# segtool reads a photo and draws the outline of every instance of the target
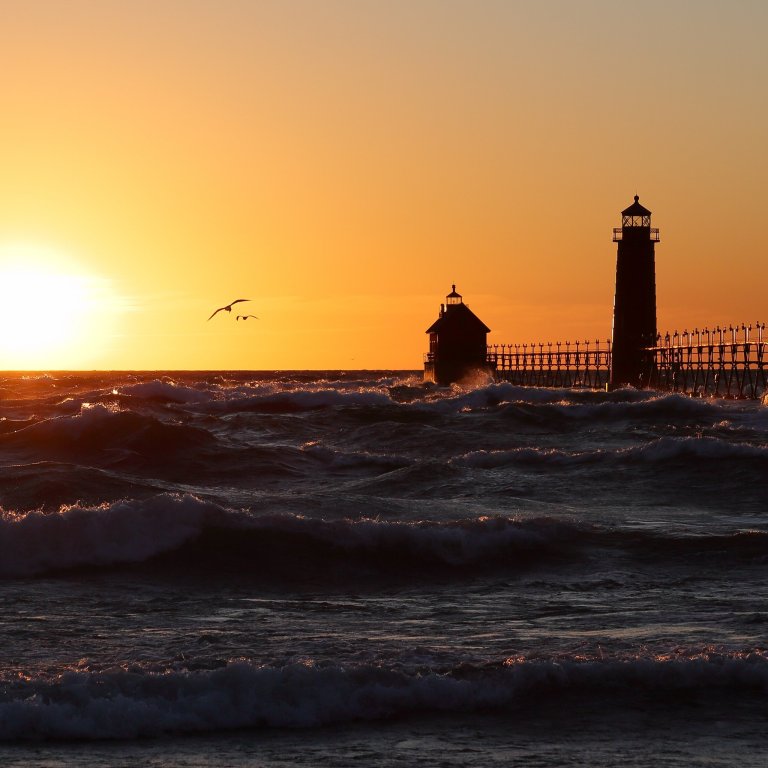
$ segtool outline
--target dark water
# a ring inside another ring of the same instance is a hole
[[[768,693],[768,408],[755,402],[714,401],[626,390],[612,394],[485,385],[473,389],[425,390],[414,375],[390,372],[4,375],[0,381],[0,753],[4,765],[446,765],[605,766],[765,765]]]

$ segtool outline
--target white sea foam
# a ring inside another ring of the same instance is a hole
[[[215,397],[216,393],[207,388],[201,389],[180,384],[170,380],[153,380],[121,386],[118,390],[119,394],[132,396],[141,399],[165,401],[175,403],[193,403],[208,402]]]

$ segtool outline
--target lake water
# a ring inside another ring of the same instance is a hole
[[[0,758],[5,766],[211,766],[366,765],[475,766],[764,766],[768,693],[768,409],[757,402],[695,399],[656,392],[551,390],[486,383],[467,388],[424,388],[415,372],[221,372],[4,374],[0,384]]]

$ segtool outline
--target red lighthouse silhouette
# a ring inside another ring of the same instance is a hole
[[[491,331],[463,302],[462,296],[456,292],[456,286],[452,284],[452,292],[447,295],[445,305],[441,305],[439,317],[427,330],[430,341],[430,349],[425,360],[424,381],[444,385],[459,381],[469,374],[477,372],[492,373],[492,367],[487,364],[487,334]]]
[[[612,354],[609,387],[613,388],[627,385],[642,387],[647,386],[654,355],[646,350],[655,345],[657,332],[656,318],[655,245],[659,240],[659,230],[651,228],[651,212],[639,203],[639,197],[635,195],[633,204],[622,212],[622,227],[614,229],[613,239],[617,244],[616,284],[614,304]]]

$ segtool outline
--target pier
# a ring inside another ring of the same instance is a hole
[[[438,320],[429,327],[430,349],[424,360],[424,380],[446,385],[481,372],[520,386],[607,389],[626,387],[684,393],[694,396],[759,399],[768,395],[768,377],[765,366],[767,355],[764,323],[710,326],[662,334],[656,331],[655,245],[660,242],[659,228],[651,227],[651,211],[642,206],[636,194],[633,203],[622,212],[622,226],[613,230],[613,240],[617,245],[616,272],[612,333],[610,338],[578,341],[534,342],[486,344],[486,335],[490,330],[467,308],[454,285],[440,309]],[[485,344],[485,355],[477,354]]]
[[[764,323],[668,333],[657,336],[657,345],[644,350],[648,355],[649,365],[643,376],[644,388],[683,393],[694,396],[759,399],[768,393],[768,354]],[[495,344],[487,346],[487,364],[495,379],[521,386],[603,389],[609,385],[612,358],[611,341],[597,339],[592,341],[509,344]]]
[[[591,341],[533,343],[488,345],[487,362],[495,378],[521,386],[556,387],[601,389],[608,384],[611,362],[611,340],[597,340]]]
[[[701,396],[760,399],[768,392],[768,380],[765,367],[766,358],[765,323],[757,323],[753,326],[745,324],[709,329],[668,333],[657,338],[657,345],[647,350],[652,356],[652,363],[647,374],[649,388]]]

